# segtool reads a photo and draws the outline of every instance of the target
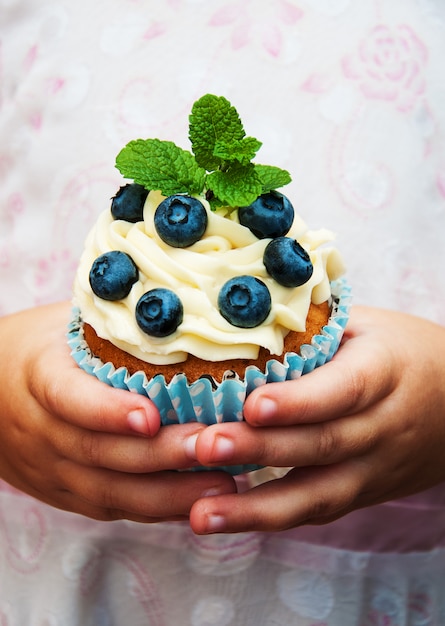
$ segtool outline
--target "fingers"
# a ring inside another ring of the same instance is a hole
[[[53,449],[57,450],[60,457],[69,459],[78,464],[95,468],[105,468],[121,472],[142,473],[189,468],[199,463],[189,456],[189,441],[193,441],[206,426],[197,423],[163,426],[159,431],[157,435],[150,439],[134,436],[111,434],[90,431],[55,422],[50,430],[50,442]]]
[[[20,385],[26,387],[39,405],[49,413],[78,426],[93,430],[120,433],[135,433],[146,436],[152,436],[158,431],[160,424],[159,413],[154,404],[146,397],[110,387],[80,369],[70,355],[70,350],[67,344],[66,331],[70,316],[70,303],[61,303],[27,311],[3,320],[5,333],[22,337],[24,328],[32,327],[34,331],[32,345],[25,337],[18,341],[19,355],[22,360],[19,371],[24,380],[19,381]]]
[[[223,495],[198,500],[192,507],[190,513],[190,524],[195,533],[199,534],[243,532],[248,531],[281,531],[304,524],[320,524],[330,522],[355,508],[362,484],[360,465],[349,462],[341,464],[324,467],[297,469],[291,471],[283,478],[265,483],[244,493]]]
[[[108,470],[83,467],[65,461],[59,470],[63,475],[65,488],[58,492],[55,506],[80,513],[96,519],[107,521],[121,519],[127,519],[143,522],[148,522],[172,519],[186,519],[193,504],[197,499],[235,492],[236,488],[233,478],[222,472],[163,472],[151,475],[138,475],[124,474]]]
[[[227,423],[208,427],[199,434],[195,449],[195,456],[201,464],[208,466],[239,464],[245,463],[279,467],[322,465],[337,463],[345,459],[364,454],[375,446],[381,433],[381,426],[366,413],[359,416],[341,418],[317,424],[303,424],[296,427],[286,427],[252,428],[248,423]]]
[[[357,413],[365,409],[390,394],[396,384],[397,371],[392,370],[388,356],[381,343],[374,341],[372,333],[364,334],[362,329],[353,325],[346,334],[344,343],[332,361],[297,380],[268,384],[254,390],[245,401],[244,416],[246,421],[254,426],[286,425],[319,422]]]

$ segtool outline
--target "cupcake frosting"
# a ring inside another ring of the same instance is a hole
[[[268,274],[263,262],[264,251],[270,239],[259,239],[247,228],[239,223],[236,211],[229,213],[223,208],[213,212],[203,196],[198,196],[207,213],[208,221],[204,235],[194,244],[186,248],[174,248],[165,243],[159,236],[154,225],[154,212],[164,197],[159,192],[151,191],[145,203],[143,221],[133,223],[113,218],[109,208],[102,213],[87,238],[75,280],[74,291],[74,302],[81,312],[83,320],[93,326],[97,334],[123,350],[145,361],[156,364],[178,363],[186,360],[189,353],[208,361],[238,358],[256,359],[260,345],[276,356],[283,352],[284,338],[289,331],[304,331],[306,317],[311,303],[318,304],[328,300],[331,294],[330,283],[344,273],[344,267],[340,254],[332,244],[334,234],[327,229],[309,230],[297,215],[287,236],[295,239],[308,253],[313,266],[312,276],[305,284],[294,288],[283,287]],[[251,274],[264,282],[269,290],[272,302],[270,313],[263,323],[253,328],[239,328],[229,323],[220,313],[217,302],[222,285],[231,277]],[[139,275],[128,296],[118,301],[106,301],[93,293],[89,279],[90,267],[100,255],[113,250],[126,252],[138,267]],[[177,330],[167,337],[159,338],[146,335],[137,324],[135,316],[136,303],[143,294],[157,287],[170,289],[177,294],[183,305],[183,319]]]

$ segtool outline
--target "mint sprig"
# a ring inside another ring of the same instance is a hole
[[[256,138],[246,136],[242,123],[236,110],[224,97],[207,94],[194,103],[189,119],[189,133],[193,154],[176,146],[173,142],[156,139],[136,140],[129,142],[116,157],[116,166],[124,177],[131,179],[149,189],[156,189],[166,196],[183,193],[192,194],[206,193],[211,199],[212,208],[223,205],[236,207],[250,204],[261,194],[288,184],[292,180],[288,172],[277,167],[251,163],[262,144]]]

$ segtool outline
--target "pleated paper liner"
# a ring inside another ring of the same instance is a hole
[[[229,370],[220,384],[207,375],[190,382],[183,373],[179,373],[167,384],[161,373],[149,380],[143,371],[132,375],[123,367],[117,368],[111,363],[104,363],[92,354],[83,336],[83,325],[79,310],[73,310],[73,319],[68,328],[68,342],[73,358],[82,369],[110,386],[135,392],[149,397],[157,407],[160,413],[162,424],[167,425],[197,421],[208,425],[231,421],[241,421],[243,417],[243,405],[246,398],[256,387],[269,383],[296,379],[329,361],[337,351],[348,320],[351,301],[351,289],[344,278],[331,283],[332,302],[331,316],[321,332],[313,337],[311,343],[301,346],[299,353],[286,353],[282,362],[272,359],[267,362],[265,370],[261,371],[255,366],[246,367],[244,381]],[[234,475],[258,469],[256,465],[239,465],[220,468]]]

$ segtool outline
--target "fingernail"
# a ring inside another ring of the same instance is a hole
[[[185,453],[188,459],[195,461],[197,460],[196,451],[196,442],[198,438],[198,434],[194,434],[185,439],[184,444]]]
[[[129,428],[138,433],[146,436],[150,435],[150,429],[149,424],[146,413],[143,409],[135,409],[137,410],[130,411],[127,416],[127,421]]]
[[[275,417],[277,413],[277,406],[276,402],[272,399],[267,397],[263,397],[257,401],[257,403],[255,407],[256,411],[256,417],[258,421],[264,422],[268,422],[272,421]]]
[[[210,534],[212,533],[216,533],[224,531],[226,527],[226,521],[224,516],[216,514],[211,514],[207,516],[206,523],[206,532]]]
[[[235,448],[234,443],[232,440],[220,435],[216,435],[212,449],[212,462],[229,461],[233,456],[234,450]]]
[[[227,492],[226,491],[223,487],[219,487],[217,486],[215,487],[209,488],[202,492],[201,497],[207,497],[218,496],[223,494]]]

